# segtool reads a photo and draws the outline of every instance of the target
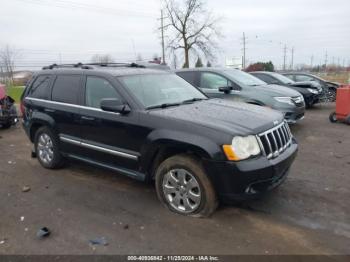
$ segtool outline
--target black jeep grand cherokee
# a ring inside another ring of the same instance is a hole
[[[34,145],[35,152],[41,165],[48,169],[61,167],[65,158],[72,158],[113,170],[142,181],[155,180],[156,188],[159,199],[171,210],[181,214],[197,216],[208,216],[214,211],[219,200],[238,200],[258,195],[277,186],[283,182],[296,155],[297,145],[281,113],[270,109],[241,103],[215,99],[209,99],[200,91],[175,74],[151,69],[137,68],[137,65],[83,65],[79,64],[74,67],[60,66],[50,66],[37,73],[29,83],[22,98],[23,125],[27,134]]]

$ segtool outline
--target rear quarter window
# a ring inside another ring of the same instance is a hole
[[[48,99],[49,97],[49,91],[51,80],[52,79],[51,75],[41,75],[36,78],[28,91],[27,95],[30,97],[41,99]]]
[[[77,104],[78,102],[78,97],[80,89],[81,77],[80,75],[58,75],[53,86],[52,93],[52,100],[54,101],[72,104]]]

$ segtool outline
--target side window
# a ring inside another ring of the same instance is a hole
[[[59,75],[57,77],[53,87],[52,94],[52,100],[54,101],[72,104],[76,104],[78,101],[78,97],[80,86],[80,79],[81,79],[80,75]]]
[[[194,86],[196,86],[196,73],[194,72],[181,72],[177,73],[178,75],[189,83]]]
[[[50,75],[41,75],[40,77],[39,75],[32,85],[28,93],[28,96],[31,97],[41,99],[48,99],[49,97],[49,89],[50,85],[51,77]]]
[[[296,75],[295,78],[296,82],[309,81],[313,81],[315,80],[311,77],[303,75]]]
[[[216,89],[216,90],[220,87],[224,87],[229,85],[229,81],[226,78],[216,74],[212,73],[201,73],[200,83],[200,87],[202,88],[209,89]]]
[[[269,84],[270,84],[276,81],[277,80],[275,80],[271,77],[267,75],[261,74],[255,74],[257,75],[253,75],[255,76],[261,80]]]
[[[109,98],[121,99],[120,95],[117,92],[113,86],[106,80],[102,78],[89,76],[88,75],[86,83],[85,96],[85,102],[86,106],[97,108],[100,108],[100,103],[102,99]]]
[[[284,76],[285,76],[290,79],[294,81],[295,80],[295,76],[293,75],[289,75],[285,74]]]

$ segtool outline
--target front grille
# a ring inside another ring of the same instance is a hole
[[[258,135],[258,140],[262,149],[263,149],[263,153],[265,154],[268,159],[274,158],[278,156],[286,150],[290,145],[292,141],[292,135],[288,125],[286,122],[282,122],[282,123],[275,127],[269,130]]]

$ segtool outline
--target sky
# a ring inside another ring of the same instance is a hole
[[[150,60],[156,54],[161,56],[161,44],[159,31],[161,0],[5,0],[0,0],[0,48],[8,45],[17,51],[16,61],[17,69],[35,68],[52,63],[62,63],[89,62],[94,54],[110,54],[117,61],[134,61],[140,54],[144,60]],[[291,65],[292,49],[294,49],[294,64],[311,64],[311,56],[314,65],[323,64],[327,52],[328,64],[337,63],[349,65],[350,61],[350,0],[240,0],[206,0],[207,8],[216,16],[222,18],[219,25],[223,36],[218,43],[218,48],[215,52],[216,60],[211,63],[223,67],[227,58],[239,58],[242,54],[242,36],[244,31],[246,36],[246,58],[248,64],[257,61],[271,61],[279,68],[283,62],[283,46],[287,47],[286,64]],[[195,63],[196,57],[192,56],[191,65]]]

